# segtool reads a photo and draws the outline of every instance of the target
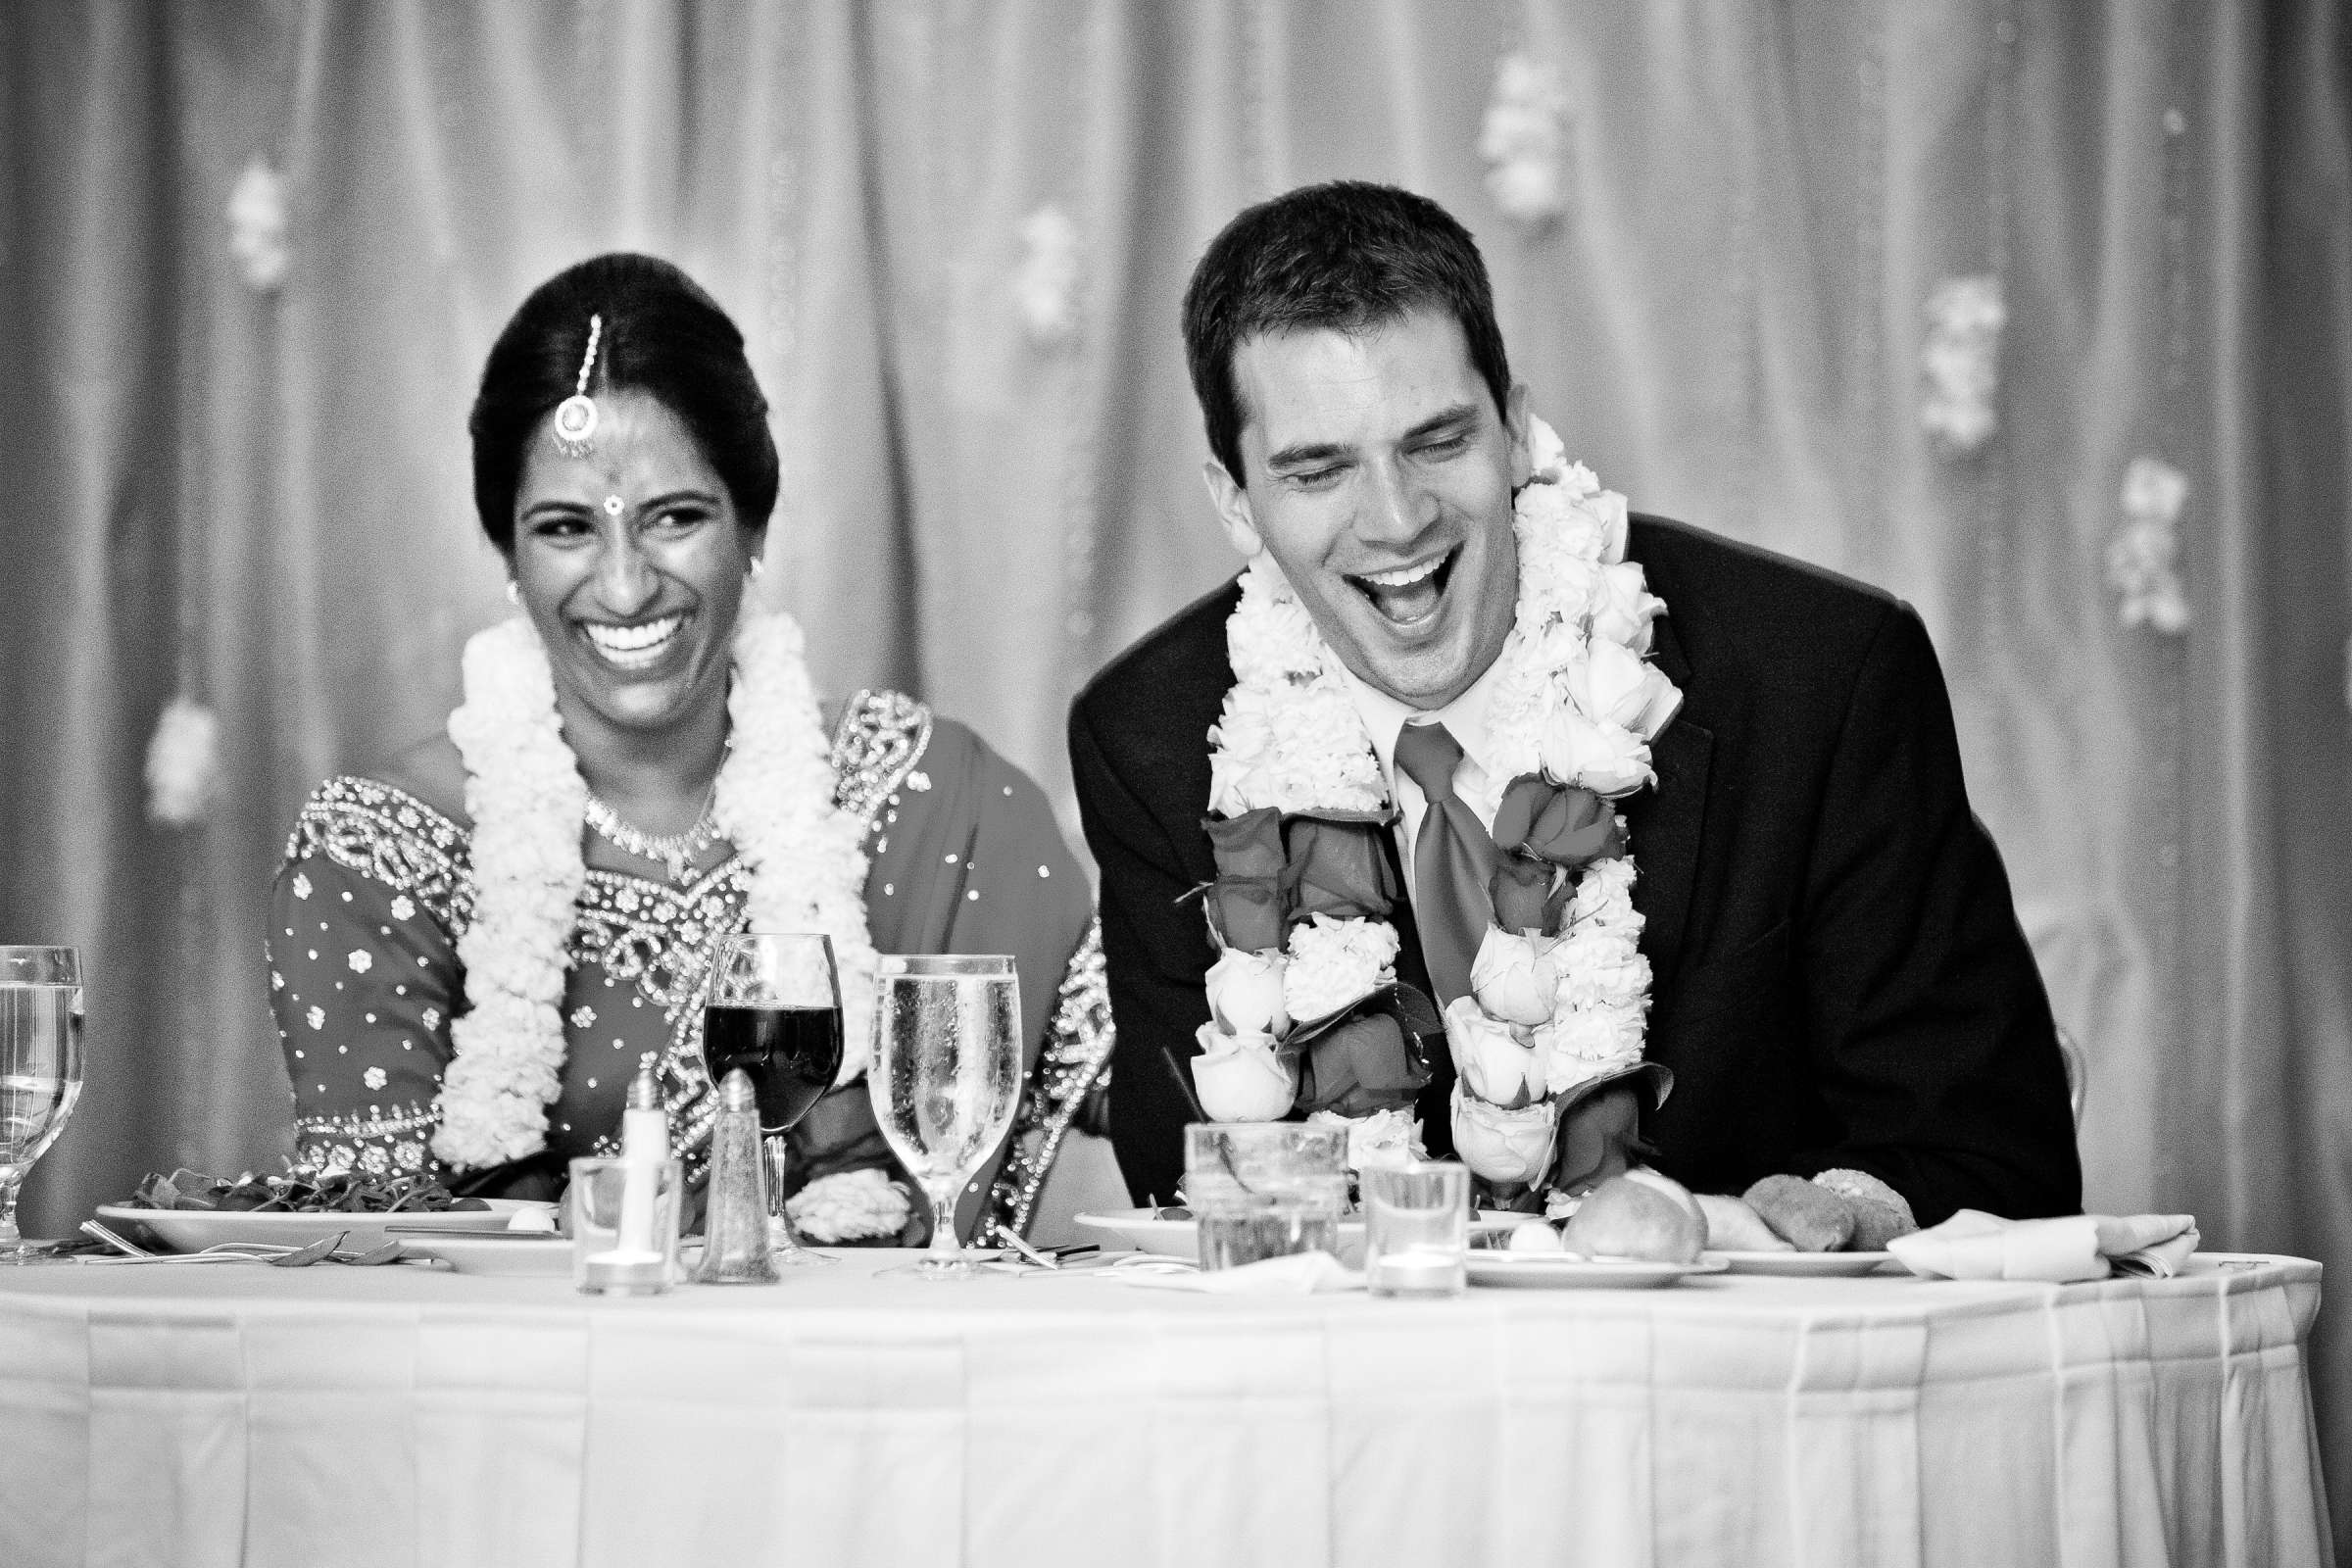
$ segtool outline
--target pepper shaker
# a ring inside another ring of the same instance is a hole
[[[747,1074],[739,1068],[728,1072],[718,1087],[706,1211],[706,1249],[693,1278],[699,1283],[776,1283],[780,1277],[770,1254],[762,1140],[755,1091]]]

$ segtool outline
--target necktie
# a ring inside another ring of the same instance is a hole
[[[1464,751],[1442,723],[1404,725],[1396,747],[1396,762],[1420,788],[1427,802],[1414,847],[1414,917],[1439,1005],[1469,994],[1473,959],[1493,917],[1489,887],[1497,855],[1492,837],[1471,808],[1453,793],[1453,779]]]

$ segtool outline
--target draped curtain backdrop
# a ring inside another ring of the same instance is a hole
[[[150,1168],[261,1165],[286,1146],[287,1090],[265,1005],[264,887],[305,791],[437,727],[454,702],[462,639],[502,612],[500,565],[471,517],[464,419],[487,344],[528,287],[574,259],[621,247],[674,258],[731,309],[771,398],[787,473],[761,593],[804,617],[827,688],[894,682],[965,718],[1067,800],[1060,722],[1075,687],[1119,647],[1234,568],[1200,487],[1204,445],[1181,368],[1176,301],[1204,240],[1243,204],[1323,176],[1374,176],[1437,196],[1479,235],[1532,406],[1632,502],[1884,584],[1921,608],[1951,677],[1975,800],[2002,845],[2058,1009],[2090,1063],[2082,1138],[2093,1207],[2195,1211],[2211,1244],[2352,1260],[2352,204],[2347,192],[2345,23],[2331,0],[1154,0],[144,4],[28,0],[0,8],[0,940],[76,943],[88,965],[88,1090],[27,1199],[30,1227],[57,1231]],[[189,826],[155,820],[142,768],[161,713],[177,697],[218,717],[219,791]],[[2352,1364],[2339,1308],[2323,1316],[2319,1367],[2348,1514]]]

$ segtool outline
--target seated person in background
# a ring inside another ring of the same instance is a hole
[[[471,1191],[544,1197],[569,1157],[614,1150],[624,1095],[644,1053],[656,1053],[677,1152],[699,1176],[709,1147],[710,1088],[700,1054],[702,985],[720,939],[747,930],[827,932],[838,962],[847,1044],[842,1079],[794,1129],[794,1212],[811,1241],[888,1240],[922,1229],[857,1078],[866,1054],[876,952],[1012,953],[1020,967],[1031,1065],[1050,1052],[1054,1070],[1036,1074],[993,1196],[984,1177],[962,1205],[958,1226],[1025,1217],[1056,1140],[1108,1047],[1087,886],[1038,787],[965,728],[897,692],[863,691],[820,707],[792,618],[746,606],[779,483],[766,405],[729,317],[674,266],[642,256],[606,255],[561,272],[525,300],[489,354],[471,419],[475,504],[521,613],[473,637],[464,655],[465,701],[438,735],[368,775],[331,778],[302,808],[274,890],[267,947],[271,997],[294,1094],[297,1149],[307,1162],[385,1173],[433,1171]]]
[[[1233,869],[1223,853],[1251,810],[1283,823],[1257,869],[1296,920],[1302,887],[1295,812],[1370,816],[1387,870],[1348,897],[1375,928],[1365,947],[1449,1010],[1416,1105],[1429,1148],[1445,1153],[1461,1126],[1454,1063],[1471,1060],[1489,1112],[1545,1094],[1543,1051],[1520,1029],[1488,1057],[1459,1020],[1489,925],[1584,932],[1555,951],[1558,1012],[1600,1030],[1554,1046],[1550,1072],[1644,1054],[1673,1077],[1662,1103],[1637,1093],[1647,1067],[1601,1085],[1558,1128],[1562,1150],[1601,1141],[1704,1194],[1717,1246],[1867,1246],[1968,1205],[2018,1218],[2076,1211],[2081,1178],[2053,1020],[1994,846],[1969,808],[1949,703],[1928,637],[1912,610],[1881,591],[1667,519],[1632,514],[1564,456],[1510,378],[1482,259],[1461,225],[1428,200],[1387,187],[1344,182],[1298,190],[1243,213],[1209,245],[1182,310],[1188,362],[1208,433],[1210,496],[1249,569],[1122,654],[1074,702],[1069,742],[1082,818],[1102,874],[1100,903],[1118,1040],[1110,1127],[1135,1198],[1177,1186],[1196,1035],[1210,1022],[1211,933],[1186,894]],[[1497,812],[1541,757],[1535,796],[1588,839],[1578,857],[1537,864],[1525,808],[1497,849]],[[1504,863],[1538,870],[1528,918],[1498,919]],[[1533,1060],[1533,1084],[1498,1092],[1496,1060]],[[1301,944],[1292,940],[1282,996],[1293,1002]]]

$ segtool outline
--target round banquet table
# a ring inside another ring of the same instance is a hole
[[[562,1280],[488,1278],[432,1270],[75,1264],[0,1268],[0,1563],[134,1565],[1011,1564],[1848,1564],[2328,1563],[2330,1551],[2304,1358],[2322,1269],[2296,1258],[2200,1255],[2180,1278],[2080,1285],[1712,1276],[1654,1291],[1476,1291],[1447,1302],[1174,1294],[1083,1274],[945,1284],[872,1277],[888,1254],[858,1254],[769,1288],[688,1288],[656,1299],[585,1298]]]

